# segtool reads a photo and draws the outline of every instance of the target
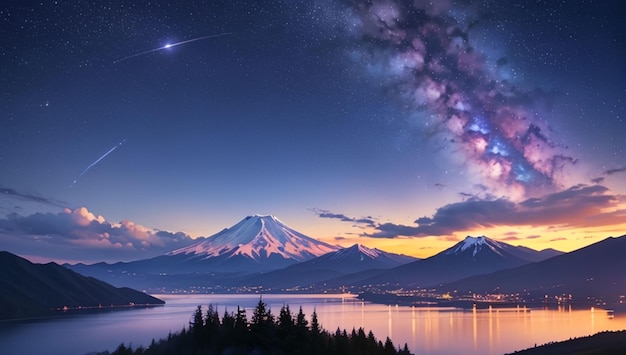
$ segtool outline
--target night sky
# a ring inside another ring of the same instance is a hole
[[[626,232],[626,65],[626,31],[619,1],[361,1],[56,1],[39,2],[8,0],[0,9],[0,248],[40,261],[118,261],[151,257],[187,244],[191,238],[211,235],[251,214],[273,214],[296,230],[326,242],[347,246],[357,243],[421,257],[430,256],[468,235],[483,235],[513,244],[567,251]]]

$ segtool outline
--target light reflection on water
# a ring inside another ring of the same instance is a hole
[[[263,299],[271,308],[276,316],[283,304],[288,304],[295,314],[301,305],[309,320],[314,308],[322,326],[333,333],[338,328],[347,330],[362,327],[367,331],[372,330],[377,338],[383,341],[388,335],[397,347],[407,343],[413,353],[443,354],[500,354],[555,341],[592,334],[604,330],[626,330],[626,315],[613,315],[604,310],[574,310],[568,307],[550,310],[521,308],[472,310],[463,310],[452,308],[418,308],[370,304],[359,301],[352,296],[330,295],[264,295]],[[92,351],[114,350],[121,342],[147,346],[153,338],[162,338],[187,326],[197,305],[216,304],[220,315],[226,310],[234,313],[238,305],[246,308],[249,320],[259,299],[259,295],[156,295],[168,303],[162,307],[60,317],[43,320],[0,323],[0,349],[12,354],[83,354]]]

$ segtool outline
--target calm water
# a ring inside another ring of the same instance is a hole
[[[398,307],[363,303],[350,296],[346,297],[329,295],[263,295],[264,301],[270,305],[273,313],[277,315],[282,304],[288,304],[295,313],[301,305],[308,319],[315,308],[320,322],[326,330],[334,331],[338,327],[349,330],[362,327],[367,331],[371,329],[379,340],[389,335],[396,346],[407,343],[412,352],[419,354],[500,354],[555,340],[562,340],[577,336],[589,335],[604,330],[626,330],[626,315],[618,314],[611,318],[605,310],[572,310],[564,307],[557,310],[525,309],[458,310],[460,309]],[[122,311],[98,314],[75,315],[43,320],[0,323],[0,349],[7,354],[83,354],[94,351],[114,350],[121,342],[135,346],[148,345],[153,338],[167,337],[168,332],[177,332],[188,324],[197,305],[217,304],[220,315],[227,309],[235,312],[237,305],[247,308],[248,320],[259,298],[255,295],[156,295],[168,303],[163,307]]]

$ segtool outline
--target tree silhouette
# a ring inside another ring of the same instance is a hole
[[[209,305],[205,315],[203,315],[201,305],[196,309],[189,324],[189,330],[184,328],[178,333],[168,335],[167,339],[152,342],[147,348],[139,347],[133,350],[131,345],[120,344],[112,354],[121,355],[133,354],[137,355],[168,354],[297,354],[307,355],[330,354],[342,355],[347,354],[365,354],[374,355],[399,354],[406,355],[410,354],[406,343],[403,350],[396,350],[391,340],[387,337],[384,344],[376,339],[371,331],[366,335],[362,328],[348,332],[339,328],[333,333],[329,333],[320,326],[315,309],[312,314],[310,328],[301,307],[295,318],[288,305],[283,305],[276,320],[269,308],[261,299],[254,310],[251,320],[247,320],[245,309],[238,307],[235,314],[225,311],[221,320],[214,305]]]
[[[249,327],[251,332],[253,343],[257,346],[264,350],[270,349],[271,342],[274,335],[275,326],[274,317],[271,313],[271,309],[260,299],[253,313]]]

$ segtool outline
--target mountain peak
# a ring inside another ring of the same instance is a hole
[[[503,248],[499,243],[491,239],[484,236],[479,236],[475,237],[471,236],[467,236],[465,239],[446,251],[445,254],[448,255],[453,255],[462,253],[468,249],[472,249],[472,256],[475,257],[478,252],[483,248],[481,247],[486,247],[490,249],[497,254],[502,256],[502,253],[499,251]]]
[[[258,262],[262,260],[276,257],[297,262],[304,261],[340,248],[327,244],[300,233],[284,224],[276,217],[272,215],[261,215],[257,214],[248,216],[233,226],[189,246],[173,251],[168,255],[185,255],[206,258],[219,256],[229,258],[236,256],[242,256]]]
[[[374,262],[379,265],[375,267],[389,267],[396,266],[418,260],[416,258],[400,254],[389,253],[376,248],[369,248],[360,244],[355,244],[353,245],[336,251],[320,257],[320,259],[324,259],[324,262],[332,260],[356,260],[362,262]]]
[[[369,248],[357,243],[351,246],[337,252],[338,256],[342,255],[353,254],[361,254],[361,259],[364,257],[368,257],[372,259],[376,259],[378,257],[382,254],[380,250],[374,248],[374,249]]]
[[[255,218],[253,219],[269,220],[276,221],[280,222],[276,216],[269,214],[252,214],[254,215],[250,215],[245,218],[245,220]]]

